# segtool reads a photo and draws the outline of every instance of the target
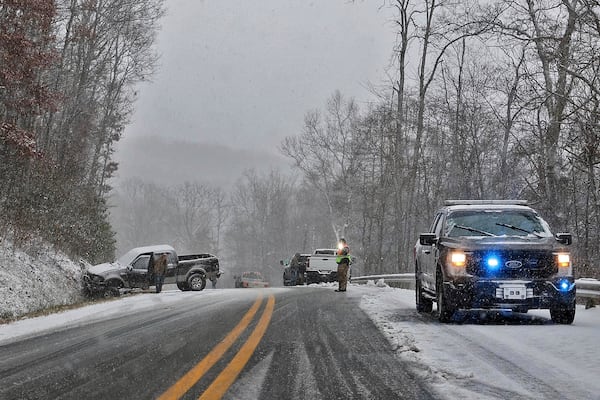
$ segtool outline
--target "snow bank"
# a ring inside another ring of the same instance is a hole
[[[17,249],[8,240],[0,240],[0,319],[8,319],[18,317],[28,313],[55,306],[71,304],[83,300],[81,288],[81,278],[83,267],[72,261],[65,255],[44,244],[32,246],[26,249]]]

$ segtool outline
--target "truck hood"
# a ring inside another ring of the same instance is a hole
[[[120,264],[116,262],[112,262],[114,263],[105,263],[92,266],[87,269],[88,272],[92,274],[101,276],[105,275],[110,272],[118,270],[122,268]]]
[[[559,243],[552,237],[543,237],[539,238],[530,236],[528,237],[502,236],[500,237],[454,238],[443,238],[440,243],[450,248],[459,248],[467,250],[501,249],[508,248],[515,250],[554,250],[552,251],[563,250],[568,251],[565,247]]]

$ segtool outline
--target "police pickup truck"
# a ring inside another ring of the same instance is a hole
[[[154,284],[154,279],[151,260],[156,255],[167,254],[167,270],[164,283],[176,283],[178,288],[183,291],[191,290],[200,291],[205,288],[207,279],[211,280],[214,285],[221,274],[217,257],[210,254],[194,254],[178,256],[173,247],[164,244],[134,248],[114,262],[97,265],[88,268],[84,276],[84,285],[87,292],[93,296],[116,296],[120,293],[119,289],[128,288],[140,288],[145,289]]]
[[[416,308],[420,312],[432,312],[432,302],[437,302],[438,319],[442,322],[451,322],[456,311],[462,309],[497,309],[526,312],[530,309],[549,309],[552,322],[570,325],[574,320],[576,290],[570,253],[568,247],[572,241],[571,235],[567,233],[552,234],[547,223],[525,201],[491,201],[461,200],[448,202],[435,214],[429,233],[421,233],[415,247]]]

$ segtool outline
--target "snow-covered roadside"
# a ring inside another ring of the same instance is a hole
[[[600,399],[600,349],[598,342],[600,327],[600,308],[586,309],[578,306],[575,322],[572,326],[556,325],[551,322],[548,310],[537,310],[524,314],[501,316],[487,312],[481,320],[478,315],[468,315],[462,324],[440,324],[433,315],[421,315],[416,312],[414,304],[414,291],[387,287],[378,287],[372,284],[351,287],[362,294],[361,307],[372,319],[386,336],[398,355],[413,364],[415,373],[426,379],[441,397],[468,399],[503,399],[507,398],[532,399]]]
[[[146,309],[166,306],[182,300],[182,292],[178,289],[174,288],[169,290],[165,290],[159,294],[151,293],[144,293],[134,296],[120,298],[116,301],[109,301],[91,304],[79,308],[37,317],[24,319],[0,326],[0,345],[16,338],[20,339],[47,331],[60,330],[81,324],[88,324],[121,313],[125,310],[129,313]],[[202,292],[205,297],[218,292],[207,290]],[[198,292],[185,292],[189,296]]]
[[[72,304],[83,300],[81,290],[81,276],[83,267],[72,261],[67,256],[44,245],[36,245],[35,249],[27,252],[13,247],[6,239],[0,242],[0,319],[8,319],[18,317],[28,313],[55,306]]]

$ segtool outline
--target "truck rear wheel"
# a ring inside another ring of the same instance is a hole
[[[205,288],[206,284],[206,277],[200,274],[193,274],[188,278],[187,282],[189,289],[190,289],[194,291],[201,291]]]

